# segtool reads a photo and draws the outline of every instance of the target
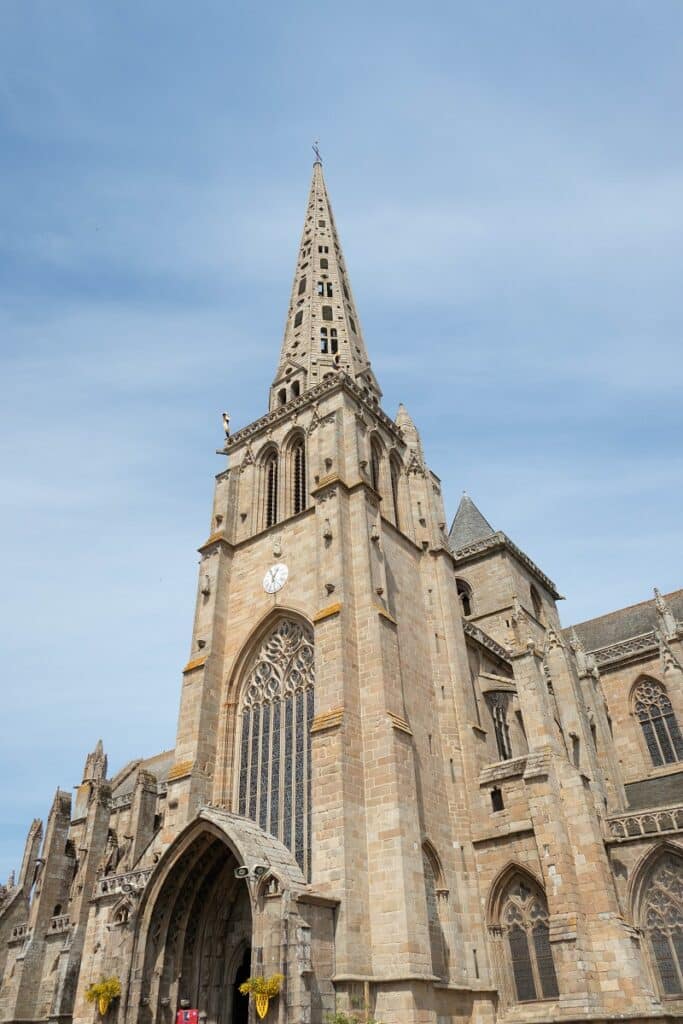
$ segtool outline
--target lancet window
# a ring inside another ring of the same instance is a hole
[[[526,879],[516,876],[507,891],[502,904],[500,923],[507,944],[509,960],[513,978],[516,997],[519,1002],[554,998],[558,996],[558,986],[550,943],[547,904],[540,890],[530,885]]]
[[[498,753],[501,760],[507,760],[512,758],[512,750],[510,736],[510,730],[508,722],[508,708],[511,696],[505,691],[495,691],[487,694],[486,699],[492,716]]]
[[[297,438],[290,448],[290,467],[292,496],[293,500],[292,505],[293,514],[297,514],[306,508],[306,471],[305,444],[303,438]]]
[[[645,892],[641,919],[650,944],[663,994],[670,996],[683,996],[683,859],[672,853],[668,853],[657,862]]]
[[[390,460],[390,469],[392,496],[394,513],[394,521],[397,528],[400,528],[399,505],[400,466],[397,459],[393,457]]]
[[[370,460],[371,482],[375,491],[379,492],[381,483],[381,462],[382,454],[380,446],[376,439],[371,440]]]
[[[273,525],[277,522],[278,512],[278,455],[276,451],[271,451],[266,458],[263,467],[265,510],[265,526],[269,527]]]
[[[635,714],[640,723],[644,737],[653,765],[658,766],[683,760],[683,740],[678,723],[665,687],[655,679],[645,678],[637,684],[633,694],[633,705]]]
[[[248,671],[242,690],[240,717],[238,800],[239,813],[255,821],[265,830],[277,837],[291,850],[306,876],[310,873],[311,845],[311,776],[310,772],[311,750],[310,730],[314,711],[314,651],[312,630],[308,626],[290,619],[282,619],[263,641]]]
[[[460,600],[463,615],[467,617],[471,615],[473,610],[472,601],[472,589],[466,581],[461,579],[456,579],[456,585],[457,593]]]

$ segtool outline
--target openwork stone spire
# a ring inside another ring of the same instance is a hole
[[[320,160],[315,161],[303,232],[298,257],[279,364],[271,391],[271,409],[282,405],[320,383],[328,375],[344,372],[366,391],[372,400],[379,401],[381,393],[368,358],[325,183]]]

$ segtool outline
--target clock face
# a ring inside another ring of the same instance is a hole
[[[266,573],[263,580],[263,587],[266,593],[273,594],[280,590],[285,584],[287,580],[289,571],[287,565],[283,563],[278,563],[269,568]]]

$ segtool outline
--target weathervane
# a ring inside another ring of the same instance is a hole
[[[322,165],[322,160],[319,148],[319,142],[317,139],[312,146],[316,157],[316,162],[321,163]]]

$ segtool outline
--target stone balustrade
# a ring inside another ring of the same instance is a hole
[[[108,895],[123,893],[138,893],[144,889],[152,872],[152,868],[137,870],[118,875],[105,876],[97,880],[94,892],[95,899]]]
[[[61,914],[52,917],[49,925],[48,934],[53,934],[62,933],[68,931],[70,927],[70,918],[68,914]]]
[[[663,808],[650,809],[612,816],[607,819],[607,842],[622,842],[650,836],[671,833],[683,830],[683,806],[672,806]]]
[[[24,940],[29,934],[29,929],[28,924],[23,924],[14,927],[11,932],[9,942],[16,942]]]

